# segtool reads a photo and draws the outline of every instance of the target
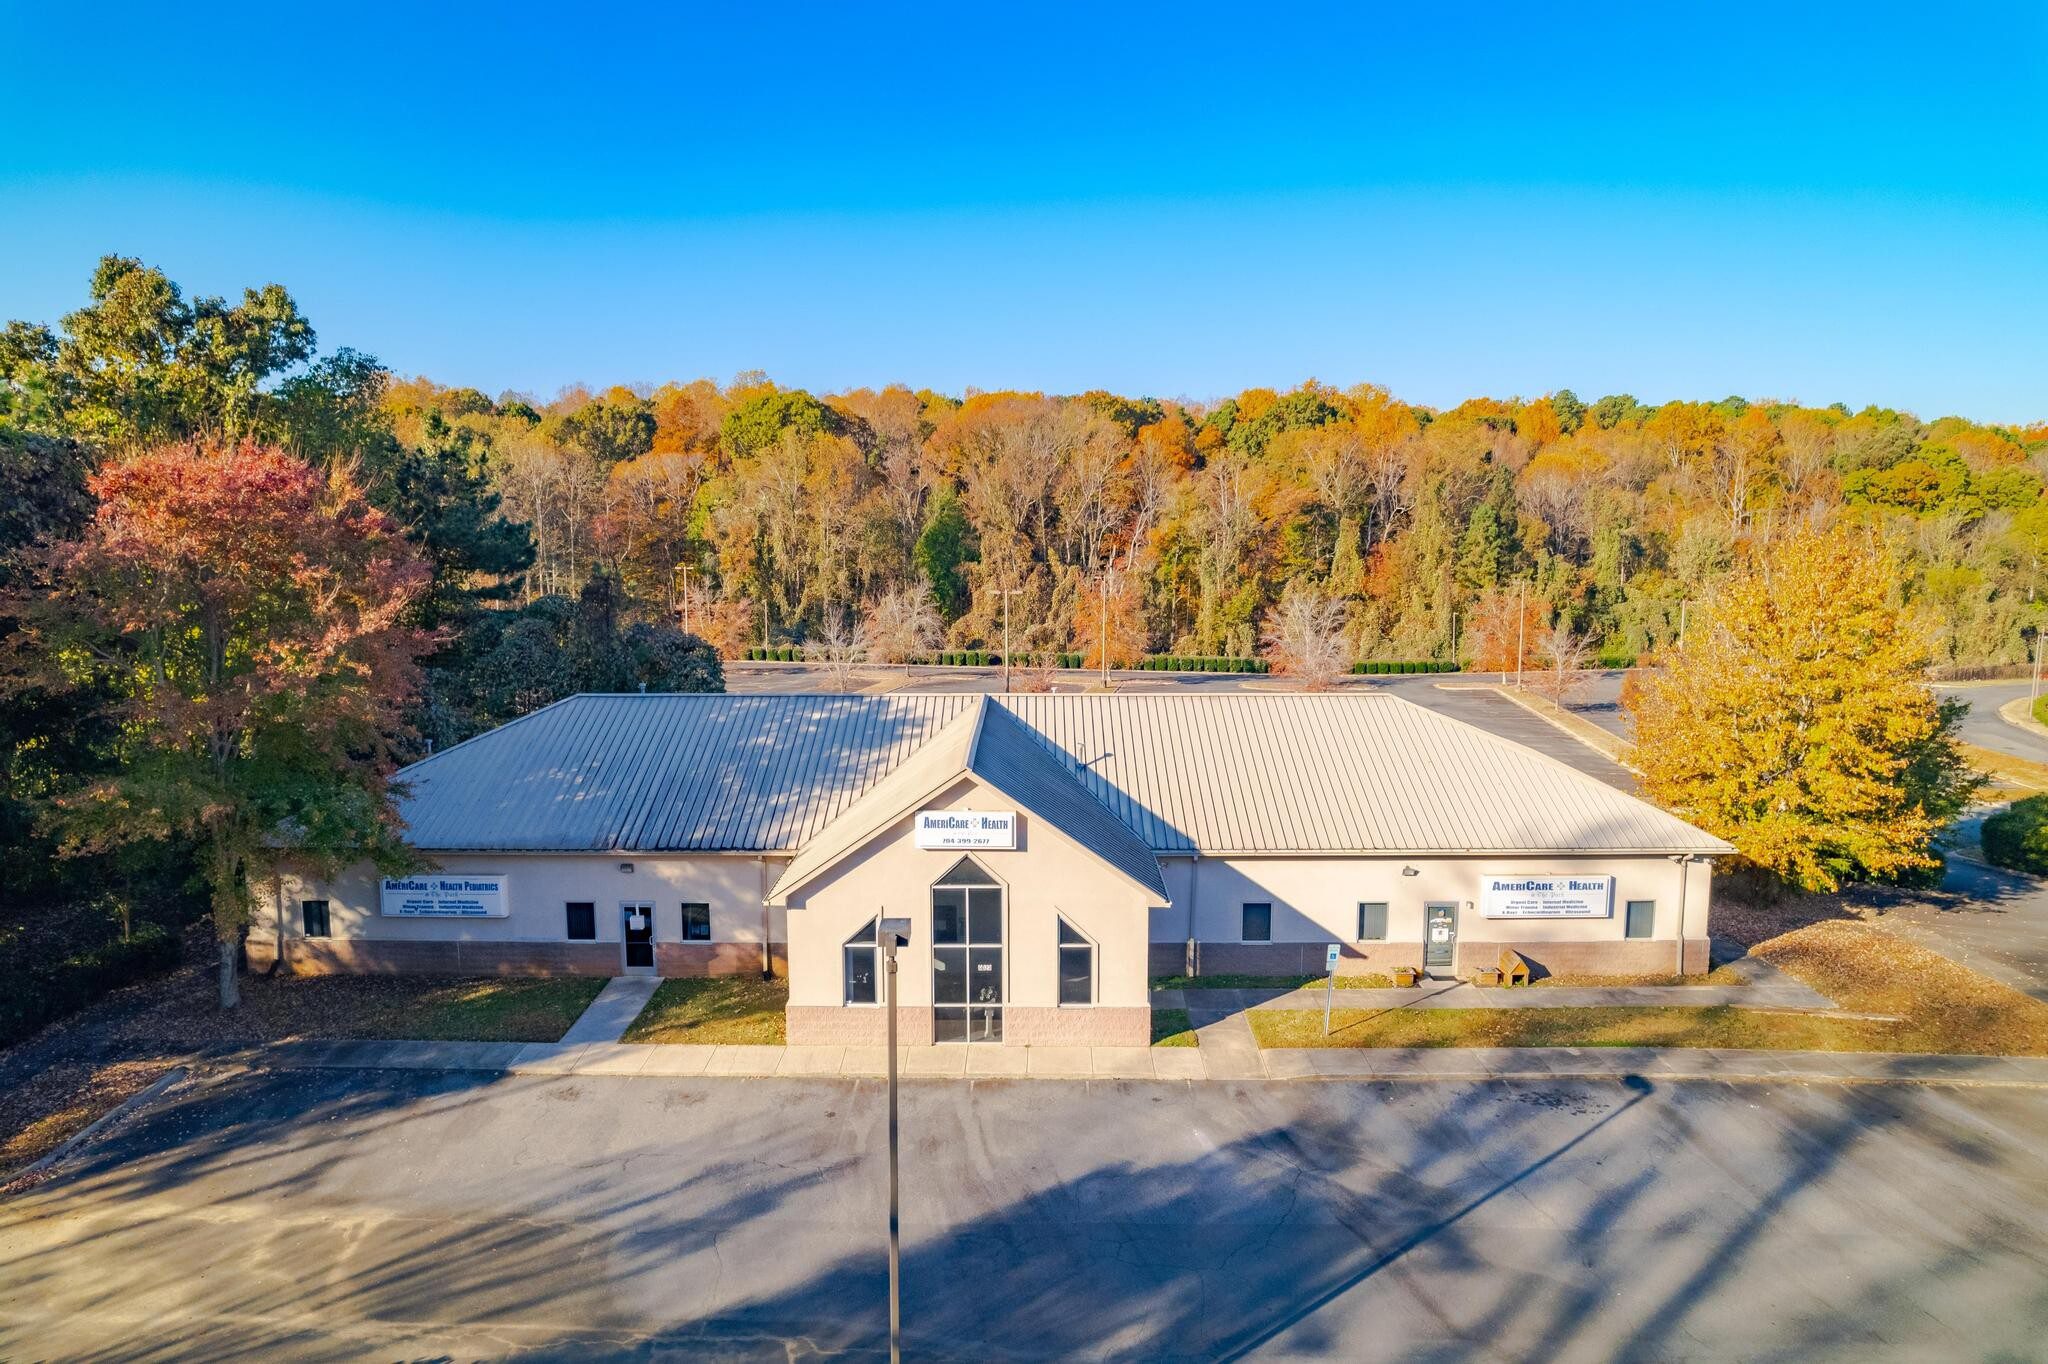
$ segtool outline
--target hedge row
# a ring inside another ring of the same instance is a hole
[[[1136,665],[1138,669],[1181,672],[1267,673],[1271,666],[1263,659],[1237,657],[1174,656],[1151,656]]]
[[[1459,664],[1451,661],[1428,660],[1401,661],[1397,660],[1369,660],[1353,664],[1351,673],[1360,675],[1444,673],[1461,671]]]
[[[2048,796],[2032,796],[2013,802],[2009,807],[1988,817],[1981,827],[1981,846],[1986,859],[1997,866],[2034,874],[2048,874]]]
[[[7,973],[0,981],[0,1047],[22,1040],[48,1023],[84,1007],[107,992],[177,966],[181,953],[176,936],[157,924],[137,925],[127,942],[117,940],[56,961],[36,963]]]

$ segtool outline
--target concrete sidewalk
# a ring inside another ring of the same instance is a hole
[[[1837,1010],[1836,1002],[1761,959],[1744,957],[1729,965],[1744,979],[1732,985],[1709,985],[1477,987],[1465,981],[1430,980],[1412,988],[1337,988],[1332,995],[1335,1009],[1529,1009],[1579,1007],[1730,1007],[1823,1012]],[[1291,990],[1186,988],[1152,991],[1149,999],[1154,1009],[1184,1009],[1205,1016],[1252,1009],[1322,1010],[1326,986],[1320,981]]]
[[[605,1042],[618,1042],[646,1005],[662,981],[657,976],[627,976],[612,978],[563,1037],[560,1043],[577,1045]]]
[[[1947,1083],[2048,1088],[2048,1058],[1644,1048],[1378,1048],[1224,1049],[1205,1055],[1204,1048],[956,1047],[901,1048],[898,1072],[907,1079],[992,1079],[1139,1080],[1225,1083],[1242,1080],[1490,1080],[1655,1078],[1866,1083]],[[887,1056],[883,1047],[634,1045],[614,1043],[296,1042],[241,1049],[223,1048],[190,1059],[192,1063],[271,1069],[421,1069],[493,1074],[643,1077],[881,1077]]]

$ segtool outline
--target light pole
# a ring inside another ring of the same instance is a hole
[[[999,590],[998,595],[1002,598],[1003,612],[1003,648],[1002,652],[1003,680],[1002,691],[1007,694],[1011,689],[1010,598],[1021,593],[1024,589],[1018,588]]]
[[[887,996],[888,1162],[888,1243],[890,1364],[900,1364],[901,1355],[898,1085],[897,1040],[897,948],[909,942],[910,922],[908,918],[880,918],[876,929],[884,963],[884,979]]]
[[[1109,675],[1109,657],[1107,651],[1107,635],[1109,604],[1110,571],[1106,566],[1102,579],[1102,597],[1101,618],[1099,624],[1101,679],[1102,689],[1106,692],[1110,690]]]
[[[679,593],[682,629],[687,634],[689,629],[688,563],[677,563],[675,567],[675,572],[680,581]]]
[[[1518,638],[1516,665],[1515,687],[1519,691],[1522,687],[1523,662],[1525,651],[1526,611],[1525,602],[1526,582],[1518,582],[1517,630]]]

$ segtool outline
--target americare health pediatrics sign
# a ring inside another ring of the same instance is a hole
[[[383,879],[381,885],[380,914],[391,917],[507,917],[507,879],[504,875],[471,873],[459,875],[439,874]]]
[[[1017,816],[1014,812],[950,811],[919,811],[915,817],[915,843],[920,849],[1014,849],[1016,844]]]
[[[1590,918],[1611,916],[1612,876],[1494,876],[1483,878],[1481,906],[1486,918]]]

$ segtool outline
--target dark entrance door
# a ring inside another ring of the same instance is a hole
[[[1457,927],[1457,908],[1455,904],[1431,904],[1426,907],[1425,948],[1424,967],[1431,974],[1449,974],[1453,968]]]
[[[622,934],[624,946],[624,965],[627,970],[652,970],[655,966],[653,944],[653,906],[646,904],[629,904],[622,907]]]

